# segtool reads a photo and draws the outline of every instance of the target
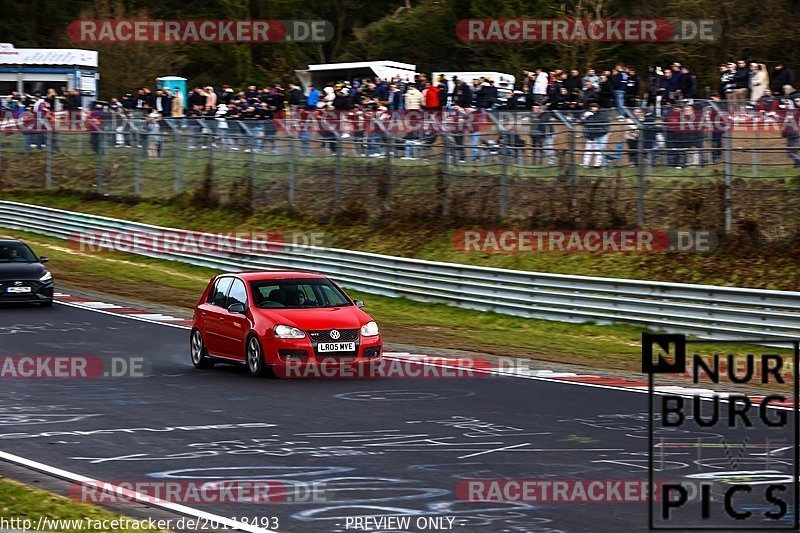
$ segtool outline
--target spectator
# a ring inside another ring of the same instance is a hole
[[[543,106],[535,105],[532,109],[530,128],[530,133],[532,148],[532,164],[535,165],[545,164],[551,166],[554,164],[554,155],[553,148],[555,136],[555,129],[553,123],[555,119],[550,111],[546,110]]]
[[[306,99],[306,107],[309,109],[316,109],[318,106],[320,98],[320,93],[317,89],[315,85],[311,84],[310,87],[309,93]]]
[[[606,145],[608,141],[608,127],[606,115],[600,109],[599,104],[593,103],[588,110],[582,116],[580,120],[583,125],[583,130],[586,141],[584,150],[583,167],[593,166],[597,168],[606,165]],[[594,165],[591,164],[594,158]]]
[[[636,106],[636,101],[639,95],[640,87],[640,82],[635,68],[631,66],[628,70],[628,77],[626,83],[624,102],[625,106],[632,108]]]
[[[769,81],[766,68],[763,64],[751,63],[749,77],[750,101],[754,106],[761,98],[769,95]]]
[[[649,76],[647,84],[647,90],[645,97],[648,106],[652,107],[657,105],[657,98],[659,95],[659,90],[661,86],[661,81],[663,77],[663,72],[659,66],[655,65],[650,65],[648,68]]]
[[[680,94],[680,99],[693,99],[697,97],[697,85],[696,78],[687,65],[683,65],[681,68],[681,73],[679,90]]]
[[[159,122],[161,116],[156,112],[154,111],[147,115],[145,121],[146,143],[146,153],[148,158],[155,158],[159,157],[161,150],[160,142],[161,144],[161,130]]]
[[[537,68],[533,86],[533,99],[535,104],[540,106],[545,104],[547,99],[548,83],[548,75],[541,68]]]
[[[423,91],[424,106],[425,110],[429,111],[433,111],[437,110],[441,108],[440,96],[439,91],[439,86],[431,84]]]
[[[180,92],[180,88],[176,87],[173,90],[173,95],[171,103],[171,116],[173,117],[180,118],[184,117],[184,102],[182,93]]]
[[[571,93],[577,90],[581,90],[583,86],[582,80],[578,69],[572,69],[567,77],[564,82],[564,86],[569,90],[567,91]]]
[[[734,88],[730,95],[730,100],[738,102],[744,102],[748,100],[749,75],[746,60],[741,59],[736,62],[736,68],[733,74],[733,78]]]
[[[596,73],[596,69],[588,69],[587,74],[582,80],[581,86],[585,88],[587,80],[595,89],[599,88],[599,77]]]
[[[785,93],[784,88],[787,86],[793,86],[794,82],[794,74],[792,70],[788,68],[786,61],[779,61],[774,68],[770,77],[770,90],[773,96],[783,96]]]
[[[408,88],[405,95],[405,109],[409,111],[415,111],[420,110],[422,106],[423,98],[422,94],[414,84],[410,84]]]
[[[585,86],[582,93],[582,107],[587,110],[592,103],[598,103],[600,94],[599,89],[595,87],[593,83],[589,80],[587,78],[584,82]]]
[[[719,93],[721,99],[731,99],[731,96],[735,88],[734,76],[735,70],[735,63],[728,63],[720,66],[720,72]]]
[[[620,64],[617,64],[614,71],[612,86],[614,101],[618,119],[624,119],[624,99],[627,86],[628,73],[624,65]]]
[[[291,111],[294,113],[299,109],[303,102],[303,94],[299,87],[293,83],[289,83],[289,91],[287,95],[288,103]]]
[[[643,133],[640,124],[643,123],[645,115],[644,111],[640,108],[636,108],[634,111],[634,118],[629,118],[626,120],[627,126],[624,132],[624,139],[627,145],[629,160],[632,165],[636,165],[640,164],[639,140]]]

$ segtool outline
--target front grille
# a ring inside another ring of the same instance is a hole
[[[337,329],[341,336],[337,339],[332,338],[330,334],[332,330],[321,330],[309,331],[309,335],[312,340],[316,342],[344,342],[353,341],[358,339],[358,329]]]
[[[18,286],[15,281],[11,280],[12,281],[0,281],[0,297],[4,300],[27,300],[34,296],[42,287],[42,283],[30,280],[22,281]],[[26,293],[8,293],[6,289],[9,287],[31,287],[31,291]]]

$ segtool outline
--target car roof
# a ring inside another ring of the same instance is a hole
[[[295,271],[248,271],[244,272],[225,273],[227,274],[236,276],[247,281],[255,281],[279,279],[326,279],[327,277],[323,275],[309,272]]]
[[[24,242],[18,239],[0,238],[0,244],[19,244]]]

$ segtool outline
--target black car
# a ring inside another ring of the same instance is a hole
[[[13,239],[0,239],[0,303],[38,303],[44,306],[52,306],[54,293],[52,274],[42,264],[48,261],[46,257],[37,257],[30,247],[21,241]]]

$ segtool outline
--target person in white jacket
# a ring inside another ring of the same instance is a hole
[[[547,93],[549,78],[548,74],[540,68],[536,70],[536,75],[534,81],[532,92],[535,105],[545,105],[547,98]]]
[[[335,92],[333,87],[328,86],[324,88],[324,95],[318,103],[318,108],[322,109],[327,110],[333,109],[333,102],[335,98]]]
[[[763,64],[751,63],[750,66],[749,78],[750,94],[750,101],[753,105],[761,98],[769,94],[769,79],[767,71]]]
[[[422,105],[423,98],[423,94],[418,89],[415,85],[410,85],[407,90],[405,96],[405,108],[407,111],[416,110],[420,110]]]

